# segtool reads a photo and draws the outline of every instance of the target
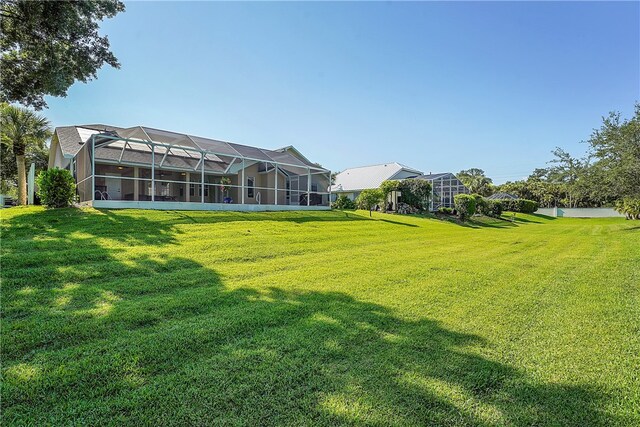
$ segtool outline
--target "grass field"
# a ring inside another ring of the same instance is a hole
[[[640,425],[640,223],[621,219],[555,219],[520,214],[515,222],[480,219],[466,226],[434,219],[351,212],[225,213],[72,210],[46,211],[35,207],[2,210],[2,425],[527,425]]]

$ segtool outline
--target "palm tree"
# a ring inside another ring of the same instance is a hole
[[[26,170],[25,161],[25,153],[30,147],[39,148],[43,148],[46,141],[52,134],[49,122],[46,118],[26,108],[14,106],[4,103],[0,107],[0,125],[1,143],[11,148],[15,156],[17,168],[18,196],[18,203],[26,206],[27,200]]]

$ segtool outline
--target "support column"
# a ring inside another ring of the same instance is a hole
[[[311,181],[311,175],[310,168],[306,168],[308,169],[307,184],[307,206],[310,206],[310,199]]]
[[[201,203],[204,204],[205,202],[205,174],[204,170],[205,156],[204,152],[201,152]]]
[[[92,193],[91,200],[95,202],[95,139],[93,134],[91,137],[92,143],[91,157],[91,161],[92,167],[91,165],[92,183]]]
[[[138,202],[139,198],[139,171],[138,167],[134,167],[134,193],[133,200]]]
[[[151,152],[152,156],[152,160],[151,179],[151,201],[154,202],[155,200],[155,145],[151,144],[152,149]]]
[[[278,205],[278,167],[277,163],[274,163],[274,178],[275,198],[275,205]]]
[[[329,190],[328,201],[329,207],[331,207],[332,201],[332,191],[331,176],[332,172],[330,170],[328,174]]]
[[[242,162],[241,181],[241,203],[245,205],[245,160],[243,157]]]
[[[185,198],[186,202],[190,202],[190,185],[191,187],[190,180],[191,182],[190,176],[190,172],[186,172],[185,181],[186,182],[185,187]]]

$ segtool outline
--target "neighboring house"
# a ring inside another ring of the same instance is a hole
[[[430,202],[430,210],[436,210],[440,207],[454,207],[454,196],[458,194],[469,194],[469,190],[464,185],[453,173],[439,173],[435,174],[431,174],[418,176],[417,179],[425,180],[431,183],[432,189],[432,196]]]
[[[79,203],[100,207],[121,208],[134,207],[156,209],[229,210],[266,210],[329,209],[330,171],[311,162],[292,146],[270,150],[141,126],[125,128],[97,124],[61,127],[55,129],[50,148],[49,167],[69,168],[76,180]]]
[[[508,193],[502,192],[497,192],[499,193],[495,193],[487,198],[487,199],[492,200],[501,200],[514,199],[518,199],[518,197]]]
[[[410,178],[414,178],[422,174],[423,172],[395,162],[389,163],[351,168],[336,174],[334,183],[331,187],[331,192],[336,196],[343,195],[353,200],[365,189],[377,189],[384,180],[400,180]]]

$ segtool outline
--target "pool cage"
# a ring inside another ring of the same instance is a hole
[[[101,131],[84,129],[86,142],[74,158],[71,167],[76,177],[79,202],[99,207],[135,207],[160,209],[245,210],[330,209],[330,171],[297,156],[286,150],[269,150],[144,127],[138,127],[116,131]]]
[[[416,178],[429,181],[432,187],[432,191],[430,199],[430,210],[434,211],[441,207],[454,208],[454,196],[458,194],[469,194],[469,191],[465,185],[452,173],[442,173],[440,174],[423,175]]]

